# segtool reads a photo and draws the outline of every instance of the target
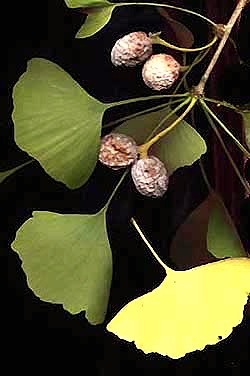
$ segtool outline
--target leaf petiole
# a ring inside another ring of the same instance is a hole
[[[193,15],[202,19],[211,25],[215,27],[216,27],[217,24],[210,19],[194,11],[187,9],[167,4],[157,3],[143,2],[139,3],[135,2],[128,3],[124,2],[125,3],[121,3],[115,4],[116,7],[123,6],[129,6],[133,5],[140,6],[150,6],[165,7],[170,9],[174,9],[179,11]]]
[[[132,98],[115,102],[109,103],[105,103],[106,108],[111,108],[117,106],[129,104],[133,103],[146,101],[151,100],[169,98],[182,98],[188,96],[189,94],[187,91],[186,93],[178,94],[163,94],[148,96],[144,97]]]
[[[201,160],[200,158],[199,163],[199,165],[204,181],[207,187],[209,192],[212,192],[213,190],[210,183],[208,179],[208,177],[206,173],[205,169]]]
[[[159,105],[152,107],[146,109],[129,115],[123,117],[107,123],[102,127],[104,129],[120,123],[133,118],[144,114],[149,113],[162,108],[171,106],[169,102],[165,103],[163,103]],[[177,99],[171,102],[171,105],[174,104],[181,102],[183,102],[183,98],[179,98],[181,99]]]
[[[228,158],[231,165],[239,179],[245,189],[248,194],[250,194],[250,187],[246,180],[243,178],[240,172],[227,149],[225,144],[214,122],[210,114],[204,106],[202,106],[202,107],[210,125],[214,131],[224,151]]]
[[[11,169],[3,171],[0,171],[0,183],[1,183],[5,180],[10,176],[15,173],[20,169],[21,169],[30,164],[36,161],[33,159],[31,159],[26,162]]]
[[[218,100],[211,98],[209,98],[205,96],[203,96],[202,99],[206,102],[210,102],[218,105],[217,106],[217,107],[222,106],[230,109],[234,111],[239,112],[239,109],[235,106],[227,102]]]
[[[141,230],[139,226],[133,217],[131,219],[132,226],[133,225],[143,241],[145,243],[152,254],[153,256],[160,265],[164,268],[167,273],[170,273],[174,271],[166,265],[157,254],[145,236]]]
[[[247,158],[250,158],[250,152],[248,152],[245,148],[238,140],[229,130],[224,124],[209,107],[204,101],[205,100],[200,99],[199,101],[203,107],[211,116],[221,127],[232,139],[234,142],[238,147],[244,154]]]
[[[127,175],[129,171],[128,167],[125,171],[116,185],[107,202],[103,208],[102,207],[101,212],[102,210],[106,212],[112,200],[120,186]]]
[[[198,54],[193,61],[188,67],[187,69],[182,76],[182,77],[179,82],[175,88],[173,92],[173,94],[176,94],[181,86],[183,82],[185,86],[186,79],[188,75],[195,65],[199,64],[205,57],[209,51],[209,49],[204,52],[203,51]],[[171,98],[169,104],[171,104]]]

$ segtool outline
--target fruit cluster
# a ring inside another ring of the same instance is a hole
[[[143,195],[156,198],[163,196],[167,189],[169,180],[166,168],[162,162],[156,157],[151,155],[143,158],[138,158],[138,148],[136,143],[131,137],[121,134],[113,132],[102,138],[99,156],[100,162],[112,169],[116,170],[131,165],[131,176],[137,190]],[[172,56],[163,53],[157,54],[153,54],[152,41],[144,32],[139,31],[130,33],[117,40],[111,51],[111,61],[115,66],[134,67],[140,64],[144,63],[142,70],[142,77],[145,84],[152,89],[158,91],[170,88],[179,77],[180,69],[180,65]]]
[[[137,65],[144,63],[142,70],[142,77],[145,84],[152,89],[159,91],[169,89],[179,77],[181,66],[172,56],[164,53],[153,54],[152,41],[150,37],[148,37],[146,33],[139,31],[130,33],[117,40],[111,51],[111,61],[115,66],[134,67]]]
[[[146,196],[154,198],[161,197],[166,192],[168,185],[168,178],[167,171],[163,163],[155,156],[148,156],[144,158],[138,159],[138,148],[136,142],[130,137],[123,134],[115,133],[114,132],[107,135],[102,138],[99,156],[100,162],[109,167],[115,170],[132,165],[131,172],[132,179],[138,192]]]

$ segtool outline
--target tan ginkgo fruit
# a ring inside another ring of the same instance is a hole
[[[99,160],[101,163],[114,170],[117,170],[121,168],[124,168],[132,164],[137,158],[137,147],[136,143],[133,138],[123,134],[112,132],[104,136],[101,140],[101,144],[99,154]]]
[[[138,65],[143,63],[152,53],[152,42],[145,32],[138,31],[127,34],[121,38],[117,40],[111,51],[111,60],[113,65],[117,66],[134,67]]]
[[[158,53],[160,54],[155,54],[150,57],[145,63],[142,70],[142,77],[145,84],[151,89],[159,91],[169,89],[175,82],[178,78],[180,73],[181,67],[179,63],[175,60],[173,56],[163,53]]]
[[[107,326],[108,331],[112,332],[122,339],[133,342],[140,349],[147,353],[154,352],[175,359],[180,358],[191,352],[204,349],[206,345],[214,345],[229,336],[233,329],[242,321],[244,306],[247,302],[250,291],[250,258],[241,257],[221,260],[183,271],[174,271],[161,262],[168,274],[159,286],[150,292],[133,300],[123,307]]]

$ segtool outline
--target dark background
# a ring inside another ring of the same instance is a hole
[[[42,302],[28,289],[20,260],[10,247],[16,231],[25,220],[30,217],[33,210],[47,210],[65,213],[92,213],[100,209],[110,193],[110,187],[117,182],[119,175],[98,164],[92,176],[85,186],[75,191],[70,191],[52,179],[39,167],[37,162],[14,174],[0,186],[1,214],[1,274],[3,278],[1,331],[5,358],[9,367],[18,365],[19,369],[44,370],[48,372],[70,370],[96,375],[137,373],[145,375],[154,372],[158,374],[169,372],[179,375],[187,375],[207,370],[224,371],[239,375],[249,363],[249,319],[245,318],[229,338],[215,346],[208,346],[204,351],[192,353],[177,361],[154,354],[146,355],[127,342],[121,341],[105,331],[105,325],[90,326],[81,314],[73,316],[64,311],[62,306]],[[13,86],[25,69],[27,60],[37,56],[47,58],[57,63],[67,71],[94,96],[100,100],[107,102],[151,94],[141,81],[138,70],[128,72],[115,69],[110,63],[109,54],[114,42],[122,35],[135,30],[155,31],[163,27],[162,20],[156,12],[149,7],[129,7],[115,12],[109,25],[93,37],[85,40],[77,40],[73,38],[85,17],[75,10],[69,10],[61,0],[40,2],[34,5],[13,2],[6,11],[1,13],[2,37],[4,43],[2,59],[2,72],[0,80],[1,104],[0,171],[27,160],[28,156],[17,148],[13,141],[12,107],[11,94]],[[139,219],[142,227],[161,257],[167,259],[167,252],[172,236],[191,210],[205,197],[207,192],[200,175],[198,167],[195,163],[192,167],[179,169],[171,179],[168,192],[162,199],[156,200],[147,199],[136,193],[129,179],[123,185],[114,199],[108,212],[108,231],[114,259],[114,274],[107,317],[107,323],[126,302],[158,285],[163,276],[161,271],[129,223],[129,218],[134,215]],[[249,90],[250,78],[249,69],[236,64],[229,66],[222,72],[224,79],[220,95],[233,102],[250,102]],[[249,43],[250,33],[248,24],[250,13],[248,8],[243,15],[237,37],[241,58],[250,62]],[[244,241],[248,245],[249,221],[249,200],[242,198],[239,215],[239,230]],[[185,1],[185,7],[205,11],[206,1]],[[110,118],[116,118],[128,109],[121,109],[109,114]],[[198,44],[205,41],[200,31],[196,36]],[[191,27],[198,26],[193,19]],[[7,25],[3,26],[6,18]]]

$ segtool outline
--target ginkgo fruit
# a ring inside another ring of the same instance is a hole
[[[147,353],[155,352],[176,359],[182,357],[187,353],[197,350],[202,350],[207,345],[213,345],[228,337],[232,331],[243,319],[243,311],[250,292],[250,259],[243,257],[221,260],[183,271],[175,271],[165,266],[167,275],[161,284],[150,292],[133,300],[120,310],[107,326],[108,331],[112,332],[122,339],[129,341],[134,341],[137,347]]]

